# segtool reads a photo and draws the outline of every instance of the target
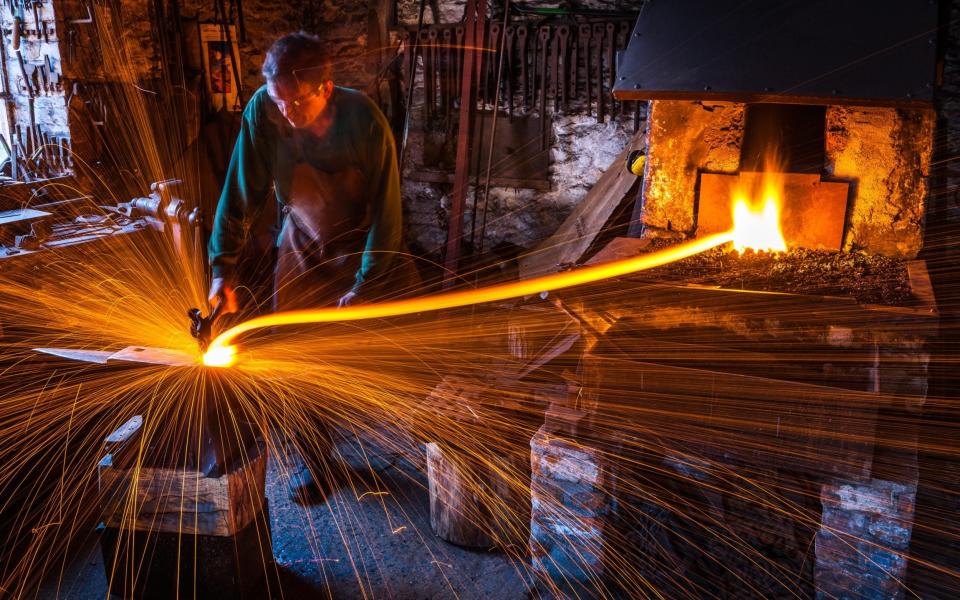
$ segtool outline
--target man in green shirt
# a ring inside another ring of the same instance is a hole
[[[403,248],[399,175],[394,140],[387,120],[374,103],[359,91],[336,86],[325,74],[323,44],[314,36],[295,32],[278,39],[268,51],[262,70],[266,83],[247,103],[216,213],[208,250],[213,274],[209,296],[212,307],[225,301],[224,312],[236,311],[235,270],[250,229],[269,200],[271,186],[284,215],[278,246],[274,299],[275,311],[373,300],[410,291],[418,280],[413,264],[399,254]],[[290,483],[294,499],[308,502],[322,499],[329,486],[329,455],[334,451],[328,424],[317,422],[321,435],[310,435],[311,443],[301,443],[305,467]]]

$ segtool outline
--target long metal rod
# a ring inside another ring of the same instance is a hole
[[[466,34],[464,61],[461,86],[461,99],[455,175],[454,180],[444,267],[444,289],[452,286],[457,276],[461,241],[463,236],[463,214],[469,180],[471,129],[473,115],[476,105],[475,59],[478,52],[478,33],[482,33],[482,25],[486,9],[486,0],[468,0],[465,16]]]
[[[409,70],[407,84],[407,95],[405,103],[404,123],[398,161],[398,169],[402,177],[404,158],[407,145],[412,109],[411,111],[411,107],[413,100],[413,89],[417,64],[416,62],[420,36],[423,27],[424,15],[426,4],[426,0],[420,0],[419,7],[417,30],[415,35],[408,37],[409,48],[406,49],[410,53]]]
[[[494,100],[493,122],[490,142],[488,148],[484,187],[482,215],[480,234],[477,244],[477,255],[482,254],[483,250],[487,221],[488,207],[488,199],[491,180],[493,155],[496,136],[496,130],[499,107],[500,94],[504,63],[504,54],[503,49],[511,4],[511,0],[505,0],[503,23],[501,29],[500,48]],[[475,201],[475,205],[480,204]]]

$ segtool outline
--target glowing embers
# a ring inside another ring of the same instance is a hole
[[[237,351],[236,347],[231,345],[219,346],[210,346],[208,351],[202,356],[202,361],[205,366],[226,368],[235,364],[237,359]]]
[[[740,252],[750,249],[757,251],[787,251],[787,245],[780,225],[780,208],[783,189],[781,183],[774,173],[766,173],[763,182],[762,202],[748,201],[746,193],[741,190],[735,192],[733,200],[733,247]]]

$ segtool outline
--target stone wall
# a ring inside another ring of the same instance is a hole
[[[860,108],[833,106],[827,110],[826,163],[825,172],[833,179],[848,180],[854,185],[844,246],[848,249],[863,249],[890,256],[915,257],[922,245],[922,229],[933,143],[934,112],[922,110],[900,110],[888,108]]]
[[[653,101],[649,110],[648,127],[648,156],[643,191],[644,203],[643,222],[646,227],[691,234],[695,226],[694,208],[700,171],[723,173],[734,173],[739,168],[740,148],[742,141],[745,105],[732,103],[675,101]]]

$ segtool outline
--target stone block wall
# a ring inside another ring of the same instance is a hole
[[[532,568],[543,586],[552,592],[573,593],[575,597],[591,597],[604,587],[605,561],[611,534],[607,531],[615,505],[614,475],[610,464],[599,450],[567,438],[554,436],[545,425],[531,439],[531,518],[530,545]]]
[[[875,479],[860,483],[833,483],[822,486],[821,497],[823,507],[822,524],[816,538],[816,559],[815,578],[818,598],[859,599],[892,599],[905,597],[904,581],[912,529],[917,487],[915,483],[902,483]]]
[[[648,153],[643,190],[644,205],[643,222],[645,227],[691,234],[695,226],[695,202],[700,171],[720,173],[733,173],[738,170],[744,123],[744,105],[734,103],[678,101],[655,101],[650,103],[648,122]]]
[[[863,249],[890,256],[915,257],[922,245],[923,220],[933,143],[934,112],[930,110],[902,110],[887,108],[864,108],[833,106],[827,109],[826,172],[832,179],[851,181],[854,185],[844,245],[846,249]]]

